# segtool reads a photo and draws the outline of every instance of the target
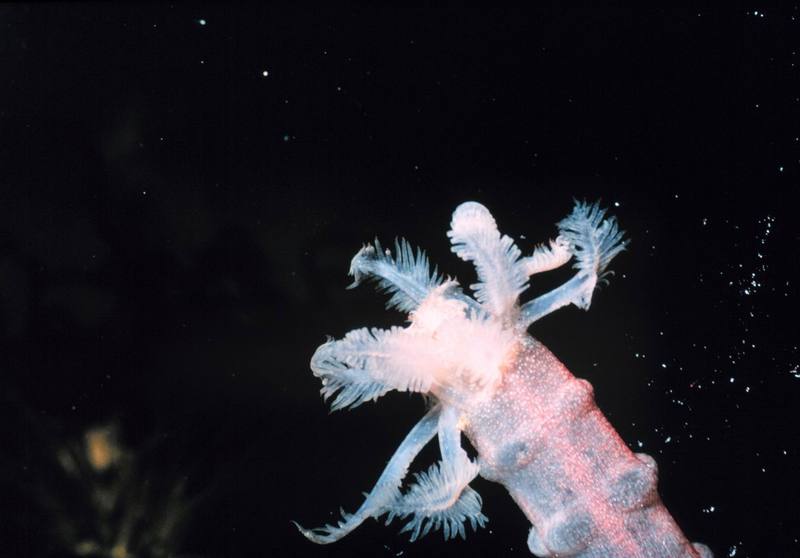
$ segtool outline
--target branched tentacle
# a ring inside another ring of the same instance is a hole
[[[611,260],[628,245],[629,241],[623,238],[624,232],[620,230],[613,216],[604,219],[607,210],[601,209],[598,203],[576,202],[573,212],[557,224],[561,236],[568,244],[568,248],[575,259],[574,268],[589,277],[586,288],[576,300],[572,302],[583,309],[589,308],[593,291],[598,279],[602,279]]]
[[[459,413],[455,407],[447,406],[442,411],[439,420],[439,442],[442,459],[440,463],[432,465],[427,471],[415,475],[416,483],[392,506],[387,520],[387,524],[396,516],[403,518],[411,516],[411,520],[404,526],[401,532],[411,532],[411,542],[433,530],[442,528],[446,540],[459,535],[465,539],[464,523],[468,520],[474,530],[485,525],[487,518],[481,512],[482,501],[478,493],[468,486],[480,471],[477,463],[470,461],[465,451],[460,447],[460,431],[458,427]]]
[[[431,440],[437,431],[439,415],[441,410],[440,406],[434,406],[409,433],[390,460],[374,487],[358,510],[351,515],[341,510],[342,520],[335,525],[328,524],[321,528],[307,529],[294,522],[295,525],[304,536],[315,543],[324,544],[335,542],[349,533],[369,517],[378,517],[387,512],[400,496],[399,488],[413,460],[427,443]]]
[[[311,360],[311,369],[322,381],[321,393],[326,400],[335,395],[331,408],[335,410],[355,407],[366,401],[373,401],[391,390],[418,392],[426,393],[430,388],[433,379],[416,369],[403,357],[415,349],[419,350],[419,343],[415,343],[413,333],[406,329],[395,327],[388,330],[363,328],[351,331],[341,340],[329,341],[318,348]]]
[[[501,319],[514,310],[519,295],[528,287],[528,276],[524,263],[520,260],[521,252],[512,239],[505,235],[501,236],[497,228],[495,220],[484,206],[476,202],[467,202],[460,205],[454,212],[451,223],[451,230],[447,232],[452,244],[452,251],[462,259],[474,263],[479,281],[471,286],[478,301],[492,315]]]
[[[403,518],[411,516],[411,520],[402,528],[400,532],[411,532],[411,542],[425,535],[433,529],[442,529],[446,540],[458,535],[465,539],[464,522],[469,521],[473,529],[484,526],[488,518],[481,513],[482,501],[478,493],[467,485],[478,475],[478,465],[467,460],[457,464],[441,463],[434,464],[426,471],[415,475],[416,482],[410,489],[391,509],[387,524],[396,516]]]
[[[522,260],[522,264],[525,266],[525,271],[528,276],[539,273],[552,270],[564,265],[573,257],[567,242],[560,236],[554,240],[550,240],[547,244],[542,244],[536,247],[532,255]]]
[[[375,280],[379,289],[392,295],[387,302],[387,308],[395,308],[406,313],[414,311],[431,291],[443,282],[443,278],[435,269],[431,272],[428,258],[420,248],[415,251],[405,239],[396,239],[395,244],[395,258],[388,249],[384,251],[376,237],[373,245],[367,244],[355,255],[351,262],[350,274],[355,279],[348,288],[354,288],[367,279]]]
[[[627,246],[629,240],[623,239],[623,232],[619,229],[614,217],[605,218],[605,211],[596,203],[577,202],[571,214],[557,224],[560,241],[575,259],[574,268],[578,270],[577,274],[565,284],[523,305],[520,314],[520,324],[524,329],[540,318],[568,304],[573,304],[585,310],[589,308],[594,290],[599,281],[606,279],[609,273],[606,269],[612,259]]]

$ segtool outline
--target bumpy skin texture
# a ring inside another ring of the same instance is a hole
[[[545,346],[528,336],[521,343],[493,396],[467,410],[465,433],[478,451],[481,476],[504,485],[533,526],[527,539],[531,552],[540,557],[623,558],[704,558],[711,555],[706,546],[689,542],[664,506],[657,492],[657,469],[654,460],[645,454],[633,454],[595,404],[591,384],[575,377]]]

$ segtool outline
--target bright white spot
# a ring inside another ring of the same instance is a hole
[[[614,202],[613,206],[614,205],[616,207],[620,207],[620,203],[618,202]]]
[[[269,74],[268,70],[263,70],[262,72],[262,76],[265,77],[267,77]]]
[[[197,22],[199,25],[204,26],[208,23],[207,22],[205,19],[201,19],[197,20]]]

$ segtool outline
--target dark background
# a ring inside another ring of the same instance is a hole
[[[439,268],[470,284],[472,271],[451,254],[445,234],[454,206],[470,198],[484,203],[525,252],[554,234],[554,223],[571,210],[572,198],[603,199],[633,241],[614,262],[611,284],[597,293],[588,314],[569,307],[537,323],[532,330],[574,373],[593,382],[598,403],[631,447],[656,457],[663,500],[691,540],[706,542],[718,556],[798,556],[797,472],[800,465],[797,193],[800,164],[800,89],[798,82],[800,15],[797,3],[591,3],[529,2],[527,8],[466,9],[458,3],[402,7],[247,5],[3,5],[0,9],[0,429],[0,534],[3,556],[62,556],[42,493],[58,497],[52,462],[55,449],[97,424],[117,424],[121,443],[143,457],[157,508],[159,492],[180,476],[194,499],[178,551],[192,556],[526,556],[527,521],[501,487],[477,479],[489,527],[445,544],[438,531],[411,545],[396,522],[387,528],[371,520],[335,546],[316,547],[295,532],[291,518],[311,527],[330,521],[340,505],[353,512],[406,432],[425,411],[421,398],[396,393],[352,411],[329,415],[307,363],[317,344],[357,327],[404,323],[369,286],[347,292],[349,260],[365,240],[401,235],[426,248]],[[535,277],[531,292],[544,292],[569,276]],[[422,456],[421,468],[436,458],[433,449]]]

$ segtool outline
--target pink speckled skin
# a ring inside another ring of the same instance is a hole
[[[526,334],[504,372],[502,382],[490,398],[466,408],[466,434],[480,455],[481,476],[503,484],[533,525],[527,542],[532,553],[541,557],[622,558],[705,558],[712,555],[706,546],[689,542],[663,504],[657,492],[657,469],[654,460],[645,454],[635,454],[626,445],[595,404],[591,383],[576,377],[541,343]]]

